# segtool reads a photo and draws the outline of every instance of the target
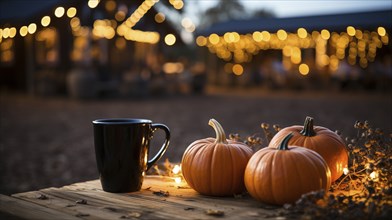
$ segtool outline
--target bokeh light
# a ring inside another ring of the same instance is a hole
[[[174,45],[176,41],[176,37],[172,34],[169,34],[165,36],[164,40],[167,45],[170,46]]]
[[[58,7],[56,8],[54,13],[56,17],[60,18],[61,17],[64,15],[65,11],[64,7]]]
[[[50,26],[51,18],[48,16],[44,16],[41,20],[41,24],[43,27],[47,27],[49,24]]]

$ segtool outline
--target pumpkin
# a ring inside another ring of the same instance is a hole
[[[221,125],[214,119],[209,119],[209,125],[213,127],[216,133],[216,138],[208,138],[197,140],[190,144],[183,154],[181,165],[183,177],[191,188],[204,195],[217,196],[227,196],[245,192],[244,179],[244,171],[248,161],[253,153],[252,149],[250,147],[243,143],[227,139],[224,131]]]
[[[330,186],[330,178],[331,174],[328,165],[320,155],[314,151],[301,147],[288,145],[289,140],[293,137],[293,134],[288,134],[282,141],[277,148],[264,148],[258,151],[252,156],[247,165],[244,176],[244,180],[246,188],[251,196],[260,201],[266,203],[278,205],[282,205],[288,203],[293,203],[299,199],[302,194],[323,189],[328,190]]]
[[[345,144],[343,140],[339,135],[332,131],[327,128],[319,126],[314,126],[314,121],[312,117],[306,117],[304,124],[304,126],[294,125],[296,126],[287,127],[281,130],[274,136],[270,142],[269,146],[275,148],[288,133],[293,133],[293,138],[291,138],[289,144],[304,147],[315,151],[321,155],[327,163],[331,171],[331,181],[333,182],[337,180],[343,173],[343,169],[348,166],[348,152],[346,148]]]

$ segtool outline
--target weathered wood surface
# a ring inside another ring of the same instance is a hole
[[[226,219],[262,219],[274,216],[281,208],[273,206],[269,206],[256,201],[247,195],[228,197],[214,197],[204,196],[189,188],[184,182],[180,183],[176,183],[172,178],[157,176],[147,176],[144,181],[142,190],[138,192],[117,194],[104,192],[101,187],[99,180],[84,182],[58,188],[49,188],[36,191],[15,194],[11,196],[0,195],[0,212],[5,213],[7,215],[28,219],[139,219],[214,219],[220,217]],[[214,213],[218,215],[211,215]]]

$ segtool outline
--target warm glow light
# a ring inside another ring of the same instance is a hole
[[[175,165],[173,168],[172,172],[174,173],[172,174],[177,174],[181,171],[181,167],[179,165]]]
[[[68,9],[67,12],[67,16],[70,18],[72,18],[76,15],[77,11],[75,7],[72,7]]]
[[[43,27],[47,27],[50,23],[51,22],[51,18],[48,16],[44,16],[41,20],[41,24]]]
[[[64,15],[65,11],[64,7],[58,7],[56,8],[54,13],[56,17],[60,18],[61,17]]]
[[[122,11],[118,11],[115,15],[115,19],[118,21],[123,21],[124,20],[126,15],[125,12]]]
[[[88,2],[88,6],[91,8],[96,8],[98,5],[100,1],[98,0],[89,0]]]
[[[380,36],[385,36],[386,35],[386,31],[384,27],[378,27],[377,31]]]
[[[8,38],[10,34],[10,29],[8,28],[4,28],[2,32],[2,37],[4,38]]]
[[[374,171],[370,174],[370,178],[373,180],[377,179],[378,177],[378,173],[375,171]]]
[[[170,4],[172,4],[175,9],[179,10],[183,8],[184,4],[182,0],[169,0]]]
[[[349,171],[350,170],[346,167],[342,169],[344,170],[343,171],[344,175],[348,175]]]
[[[211,34],[208,38],[210,43],[216,45],[214,44],[218,44],[220,40],[218,35],[216,34]]]
[[[151,32],[136,30],[130,29],[128,28],[124,25],[120,25],[117,29],[117,33],[122,36],[127,40],[129,40],[138,42],[142,42],[146,43],[155,44],[159,42],[160,38],[160,36],[158,32]]]
[[[324,29],[321,31],[321,35],[322,39],[327,40],[330,38],[330,32],[328,30]]]
[[[168,74],[177,74],[182,73],[184,69],[184,65],[183,64],[179,62],[175,63],[171,62],[168,62],[163,65],[163,71]],[[178,174],[179,173],[181,169],[180,166],[176,165],[175,166],[172,171],[174,174]]]
[[[176,177],[174,178],[175,182],[176,183],[178,184],[181,183],[182,179],[181,181],[181,177]]]
[[[282,30],[278,30],[277,35],[280,41],[281,39],[282,41],[287,39],[287,35],[286,31]]]
[[[305,75],[304,76],[309,74],[309,66],[306,64],[302,64],[300,65],[299,66],[299,71],[301,75]]]
[[[235,75],[239,76],[243,74],[243,69],[242,65],[238,64],[234,64],[236,65],[233,65],[232,70]]]
[[[120,49],[120,50],[125,48],[126,46],[126,40],[124,38],[120,37],[121,38],[117,38],[115,42],[115,44],[116,48]]]
[[[348,35],[351,36],[355,36],[356,31],[354,27],[350,26],[348,26],[346,30]]]
[[[265,41],[269,41],[271,37],[270,33],[267,31],[262,31],[261,33],[263,37],[264,42]]]
[[[155,15],[155,20],[157,23],[161,23],[165,21],[165,15],[162,13],[160,12]]]
[[[205,46],[207,43],[207,39],[203,36],[198,36],[196,39],[196,44],[199,46]]]
[[[106,11],[107,10],[110,12],[115,10],[116,6],[116,2],[112,0],[108,0],[105,4]]]
[[[93,25],[94,27],[92,31],[95,37],[103,37],[107,39],[111,39],[113,38],[115,34],[115,30],[114,29],[111,25],[111,21],[106,19],[104,20],[96,20]]]
[[[80,27],[80,19],[76,17],[75,17],[71,19],[70,24],[70,25],[73,29],[78,27],[79,25]]]
[[[30,34],[34,34],[35,33],[37,29],[37,25],[35,23],[31,23],[28,27],[28,33]]]
[[[257,42],[261,42],[263,39],[263,34],[262,36],[261,32],[257,31],[253,33],[252,36],[253,40]]]
[[[28,31],[28,30],[27,26],[22,26],[19,31],[20,35],[23,37],[27,35]]]
[[[290,57],[292,53],[292,47],[288,45],[287,45],[283,47],[282,50],[283,55],[287,57]]]
[[[307,37],[307,33],[306,29],[302,28],[299,28],[297,31],[297,35],[301,38],[303,39]]]
[[[164,40],[167,45],[170,46],[174,45],[176,41],[176,37],[172,34],[169,34],[165,36]]]
[[[15,27],[11,27],[9,30],[9,37],[12,38],[16,36],[17,31]]]
[[[226,43],[234,43],[239,41],[240,39],[240,35],[238,33],[234,32],[228,32],[223,35],[225,36],[223,36]]]

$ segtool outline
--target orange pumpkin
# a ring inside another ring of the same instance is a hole
[[[215,129],[216,134],[216,138],[208,138],[197,140],[190,144],[183,154],[182,162],[182,173],[189,186],[200,193],[205,195],[218,196],[227,196],[240,193],[245,191],[244,180],[244,171],[247,163],[253,153],[250,147],[240,142],[227,139],[222,127],[215,119],[209,120],[209,125]]]
[[[278,205],[282,205],[286,203],[293,203],[299,199],[302,194],[317,190],[323,189],[328,190],[330,186],[330,178],[331,174],[328,166],[322,157],[314,151],[302,147],[294,146],[288,146],[288,143],[293,134],[288,134],[282,141],[277,148],[264,148],[256,152],[249,161],[245,171],[244,178],[245,185],[250,195],[261,202]]]
[[[274,136],[270,142],[269,147],[277,148],[276,147],[288,133],[293,133],[293,138],[291,138],[289,144],[304,147],[315,151],[321,155],[327,163],[331,171],[331,181],[333,182],[337,180],[343,173],[343,169],[348,166],[348,152],[344,142],[340,136],[327,128],[313,125],[313,118],[307,116],[304,123],[304,126],[294,125],[296,126],[287,127],[281,130]]]

